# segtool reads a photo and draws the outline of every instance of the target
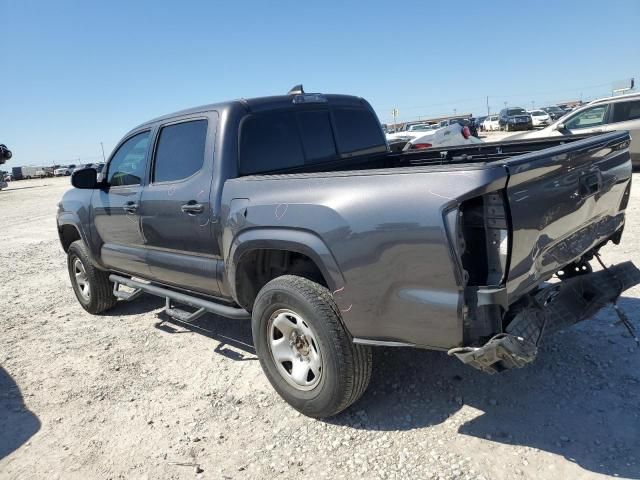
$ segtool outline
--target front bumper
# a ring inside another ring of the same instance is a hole
[[[529,130],[533,128],[533,127],[532,123],[528,123],[524,122],[525,123],[511,123],[511,122],[507,125],[509,125],[509,129],[514,131],[519,130]]]
[[[615,302],[622,292],[640,283],[640,270],[631,262],[625,262],[604,270],[567,279],[540,290],[528,297],[527,305],[521,308],[503,332],[493,337],[483,347],[459,347],[449,350],[449,355],[455,356],[464,363],[491,374],[514,368],[522,367],[534,360],[537,355],[537,348],[543,336],[573,325],[594,315],[607,304]]]

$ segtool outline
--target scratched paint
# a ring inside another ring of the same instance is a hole
[[[280,204],[276,206],[275,213],[275,218],[279,220],[283,218],[288,208],[288,204],[284,203],[285,204]]]

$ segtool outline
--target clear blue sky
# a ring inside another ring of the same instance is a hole
[[[634,76],[640,82],[640,1],[460,1],[325,1],[316,3],[301,1],[191,1],[169,2],[107,1],[103,2],[0,0],[0,61],[0,141],[14,150],[14,158],[4,167],[98,160],[103,140],[107,155],[124,132],[149,118],[183,108],[227,99],[284,93],[295,83],[303,83],[307,91],[357,94],[369,99],[383,122],[389,121],[391,107],[398,106],[402,118],[459,112],[485,113],[485,95],[495,111],[505,103],[527,107],[580,97],[588,99],[608,93],[612,81]]]

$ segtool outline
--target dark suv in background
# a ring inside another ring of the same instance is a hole
[[[567,112],[559,107],[557,106],[549,106],[551,107],[546,107],[540,108],[547,113],[548,113],[551,118],[551,120],[556,120],[560,118],[566,114]]]
[[[527,113],[525,109],[518,107],[512,107],[510,108],[506,108],[500,111],[499,116],[499,121],[500,129],[505,131],[522,130],[531,130],[533,127],[531,116]]]

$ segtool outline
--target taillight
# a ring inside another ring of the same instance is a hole
[[[501,285],[506,279],[508,268],[510,245],[508,215],[503,192],[494,192],[465,201],[461,206],[460,213],[462,221],[462,232],[463,242],[459,244],[459,248],[462,252],[461,258],[464,270],[468,273],[468,285],[484,286],[489,285]]]
[[[431,148],[432,146],[432,144],[428,143],[415,143],[417,144],[413,144],[412,149],[424,149]]]
[[[471,134],[470,130],[468,126],[465,126],[462,128],[462,132],[461,132],[464,138],[467,139],[471,136]]]

